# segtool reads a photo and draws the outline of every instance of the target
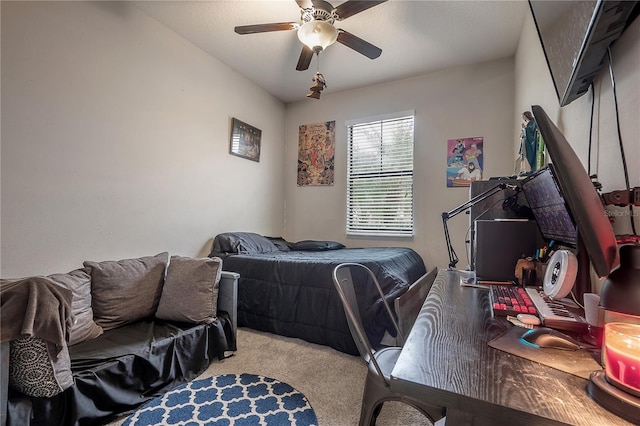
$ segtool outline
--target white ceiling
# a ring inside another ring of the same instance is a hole
[[[383,53],[379,58],[372,60],[339,43],[330,46],[320,54],[320,70],[328,83],[324,94],[408,77],[443,69],[514,56],[529,4],[524,0],[497,1],[425,0],[391,0],[340,21],[336,21],[335,25],[381,48]],[[294,0],[250,1],[240,0],[218,1],[140,1],[135,4],[152,17],[259,85],[283,101],[290,102],[305,99],[317,68],[317,60],[314,56],[308,71],[295,71],[302,46],[294,30],[242,35],[235,34],[234,27],[238,25],[300,21],[300,9]],[[344,1],[332,1],[334,8]]]

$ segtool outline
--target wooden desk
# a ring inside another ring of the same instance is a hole
[[[418,396],[439,405],[447,407],[446,425],[552,425],[565,424],[594,426],[630,424],[603,408],[589,397],[586,391],[587,380],[490,347],[487,342],[501,334],[511,325],[502,317],[492,318],[488,290],[460,286],[457,271],[440,270],[409,335],[396,365],[391,374],[391,386],[395,391]]]

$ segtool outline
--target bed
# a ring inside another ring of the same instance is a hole
[[[396,247],[348,248],[336,242],[307,240],[294,243],[288,242],[281,238],[272,238],[249,232],[230,232],[217,235],[214,239],[210,257],[216,256],[223,259],[223,270],[240,273],[238,289],[238,325],[290,337],[300,338],[309,342],[329,346],[342,352],[357,355],[357,349],[351,335],[342,306],[332,282],[332,274],[334,267],[343,262],[354,262],[364,264],[374,272],[382,288],[388,303],[398,309],[404,305],[421,306],[421,302],[402,303],[401,296],[407,293],[415,297],[423,297],[433,280],[424,280],[427,273],[423,259],[413,249]],[[357,289],[364,324],[372,344],[377,347],[392,328],[377,292],[364,276],[360,278],[356,276],[354,281],[363,283]],[[417,282],[420,288],[408,293],[407,289]],[[411,323],[411,319],[400,318],[402,323]]]

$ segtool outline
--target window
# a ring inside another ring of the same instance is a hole
[[[381,118],[359,120],[347,123],[348,152],[347,201],[347,235],[384,236],[413,236],[413,157],[414,135],[414,112],[410,111]]]

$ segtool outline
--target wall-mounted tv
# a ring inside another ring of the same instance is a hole
[[[639,1],[614,1],[592,0],[580,1],[570,0],[560,1],[538,0],[528,0],[561,107],[567,105],[587,92],[593,80],[605,62],[607,50],[614,41],[619,38],[630,22],[637,16]]]

